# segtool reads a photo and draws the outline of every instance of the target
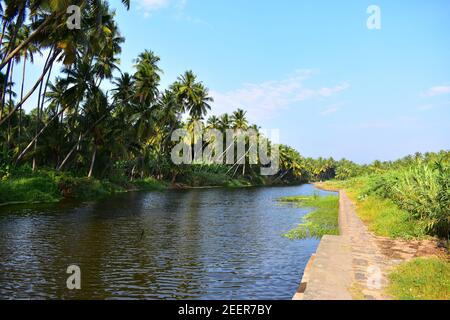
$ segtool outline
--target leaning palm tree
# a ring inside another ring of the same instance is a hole
[[[19,53],[34,41],[40,42],[50,34],[55,30],[66,30],[65,25],[65,15],[68,7],[71,3],[66,0],[54,0],[50,1],[44,0],[24,0],[18,1],[7,1],[6,5],[3,9],[4,13],[2,19],[3,28],[2,35],[6,27],[12,23],[17,22],[21,25],[25,21],[29,20],[33,22],[33,30],[26,39],[16,43],[8,50],[7,54],[3,55],[0,64],[0,71],[16,56],[21,54]],[[89,12],[95,13],[100,11],[101,7],[108,3],[107,1],[101,1],[81,0],[77,3],[81,8],[85,8]],[[130,6],[130,0],[121,0],[128,10]],[[68,48],[67,45],[64,44],[64,48]]]

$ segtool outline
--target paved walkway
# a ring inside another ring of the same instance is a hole
[[[392,267],[415,257],[436,254],[435,243],[429,240],[421,241],[400,241],[387,238],[374,236],[356,214],[355,207],[344,191],[340,191],[340,197],[339,222],[340,236],[327,236],[323,237],[316,254],[305,273],[302,283],[294,299],[315,300],[347,300],[354,299],[377,300],[386,300],[391,298],[384,293],[388,282],[387,275]]]

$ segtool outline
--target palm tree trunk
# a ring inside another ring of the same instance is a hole
[[[5,34],[6,28],[8,24],[5,20],[6,19],[2,19],[3,21],[3,25],[0,38],[0,47],[3,43],[3,39]],[[8,52],[5,52],[5,56],[6,54]],[[3,57],[2,58],[3,60]]]
[[[38,133],[41,120],[40,102],[42,90],[43,82],[42,80],[39,87],[38,97],[37,108],[37,114],[35,132],[35,136],[37,136],[37,132]],[[34,152],[32,162],[32,171],[34,172],[36,168],[36,160],[37,142],[37,138],[34,142]],[[48,59],[47,62],[45,63],[48,63]]]
[[[97,146],[94,142],[94,149],[91,162],[90,169],[88,174],[88,178],[91,178],[92,176],[94,166],[96,158],[97,148]]]
[[[105,118],[107,114],[105,114],[97,120],[94,124],[82,133],[79,135],[79,139],[66,156],[63,161],[57,168],[58,171],[60,171],[64,166],[75,150],[77,150],[83,138],[84,137],[97,125]],[[110,111],[112,110],[107,110]]]
[[[35,131],[35,136],[37,136],[43,112],[43,108],[44,98],[42,95],[43,81],[41,81],[39,89],[37,107],[37,121]],[[32,163],[32,170],[35,171],[36,167],[36,153],[38,140],[36,139],[34,143],[34,151]],[[45,89],[46,90],[51,72],[53,64],[51,62],[47,78]],[[49,53],[46,61],[45,68],[49,63],[49,61],[53,51],[53,47]],[[42,103],[41,101],[42,98]]]
[[[5,117],[1,118],[0,119],[0,126],[10,118],[26,101],[35,91],[42,81],[48,71],[49,67],[47,65],[39,78],[34,85],[21,101],[12,109],[10,113],[8,113]],[[55,53],[52,58],[50,62],[51,65],[57,57],[57,53]]]
[[[131,181],[135,180],[134,179],[134,177],[136,166],[135,164],[132,169],[131,176]]]
[[[59,114],[54,115],[44,126],[35,136],[32,140],[27,146],[20,154],[16,160],[16,164],[19,162],[28,151],[35,143],[39,137],[39,136],[43,134],[50,124],[62,114],[67,106],[66,107],[61,109],[58,113]]]
[[[11,65],[10,80],[11,88],[9,93],[9,97],[8,112],[9,114],[11,106],[13,102],[12,99],[13,89],[12,91],[13,81],[14,63],[14,61],[12,61]],[[10,145],[11,141],[11,119],[9,119],[8,122],[8,129],[7,140],[8,146]]]
[[[0,118],[0,120],[5,110],[6,94],[8,89],[9,79],[11,67],[11,61],[8,65],[4,79],[2,95],[1,96],[1,101]],[[12,88],[9,89],[12,90]]]
[[[20,99],[21,101],[23,99],[24,87],[25,79],[26,65],[27,57],[25,53],[24,55],[24,59],[23,63],[22,76],[21,90]],[[21,138],[22,120],[22,104],[19,108],[19,122],[18,135],[19,145],[20,143]]]
[[[61,164],[57,167],[57,170],[60,171],[64,166],[73,153],[77,148],[81,142],[83,137],[83,134],[80,133],[79,137],[77,142],[72,148],[63,160]]]

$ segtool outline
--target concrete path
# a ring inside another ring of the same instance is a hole
[[[433,255],[436,251],[434,242],[429,240],[421,241],[398,241],[373,235],[357,215],[353,204],[344,191],[340,191],[339,225],[340,231],[340,236],[327,236],[323,237],[316,254],[306,270],[300,287],[293,299],[314,300],[349,300],[354,299],[377,300],[386,300],[390,298],[385,292],[388,281],[388,274],[391,268],[398,264],[418,256]]]

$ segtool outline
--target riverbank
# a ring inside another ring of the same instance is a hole
[[[100,198],[119,193],[141,190],[162,190],[169,187],[168,183],[149,178],[131,181],[117,180],[101,180],[93,178],[82,177],[78,177],[65,173],[61,173],[48,170],[40,170],[34,173],[25,173],[5,178],[0,182],[0,206],[31,203],[49,203],[58,202],[64,199],[71,199],[88,200]]]
[[[317,252],[312,259],[314,261],[305,276],[309,283],[302,284],[303,291],[296,294],[296,298],[309,299],[450,299],[450,279],[448,253],[438,247],[437,239],[429,237],[417,237],[413,240],[410,233],[408,238],[391,237],[378,235],[372,230],[380,230],[372,228],[360,219],[359,206],[368,199],[359,198],[354,203],[347,194],[347,190],[341,189],[340,194],[339,221],[340,236],[327,236],[323,238]],[[318,188],[336,191],[343,185],[338,183],[315,184]],[[385,215],[382,204],[377,206],[380,216]],[[389,225],[384,230],[392,230]],[[393,210],[389,210],[388,215],[392,214]],[[401,230],[415,230],[408,228]]]
[[[262,177],[251,177],[247,179],[242,178],[238,179],[228,178],[221,180],[215,175],[210,173],[201,175],[201,179],[183,179],[179,182],[172,182],[153,178],[135,179],[131,181],[125,177],[118,177],[106,179],[101,179],[75,176],[69,173],[61,172],[51,169],[42,169],[32,172],[30,168],[26,169],[18,170],[12,174],[3,177],[0,181],[0,206],[5,206],[23,204],[50,203],[58,202],[64,199],[74,199],[83,201],[97,199],[120,193],[136,191],[154,191],[172,189],[213,188],[242,188],[262,186],[281,185],[285,185],[285,183],[275,183],[269,179]]]

